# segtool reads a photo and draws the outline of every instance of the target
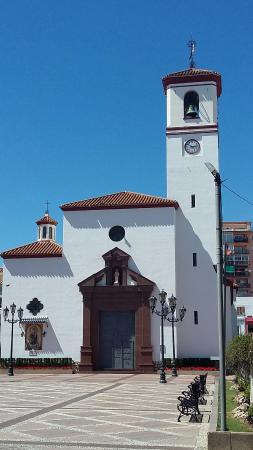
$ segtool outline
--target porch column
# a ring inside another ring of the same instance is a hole
[[[153,357],[153,351],[151,343],[151,328],[150,311],[148,299],[151,294],[150,288],[143,288],[141,293],[140,306],[138,312],[138,321],[141,327],[140,332],[140,338],[141,342],[140,349],[138,369],[142,372],[154,372]]]

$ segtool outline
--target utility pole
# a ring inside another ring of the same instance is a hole
[[[205,165],[214,177],[215,187],[216,221],[216,234],[217,256],[217,283],[218,305],[218,318],[219,340],[219,362],[220,384],[220,396],[221,424],[220,428],[222,432],[227,430],[226,422],[226,382],[225,359],[225,341],[224,318],[223,288],[223,272],[222,239],[222,218],[221,195],[221,179],[219,173],[210,162],[206,162]]]

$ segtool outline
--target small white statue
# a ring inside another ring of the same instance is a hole
[[[114,281],[113,285],[118,286],[119,284],[119,276],[120,274],[118,269],[117,267],[114,273]]]

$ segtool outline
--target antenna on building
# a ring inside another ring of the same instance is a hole
[[[196,50],[196,41],[191,38],[188,42],[188,44],[187,44],[190,49],[189,63],[190,67],[190,68],[194,68],[195,67],[194,54]]]
[[[46,207],[45,214],[49,215],[49,205],[50,203],[47,199],[46,203]]]

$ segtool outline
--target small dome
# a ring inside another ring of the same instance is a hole
[[[58,224],[58,222],[50,217],[48,213],[45,213],[43,217],[37,221],[36,222],[37,225],[47,224],[56,225]]]
[[[38,241],[42,241],[46,240],[55,241],[56,237],[56,226],[58,222],[49,216],[49,213],[47,209],[43,217],[37,221],[35,222],[38,226]]]

